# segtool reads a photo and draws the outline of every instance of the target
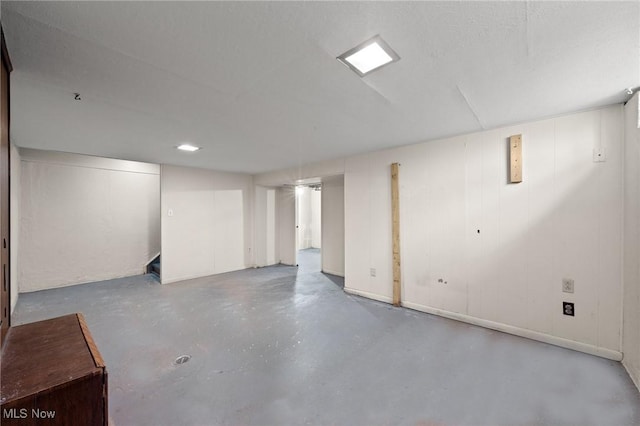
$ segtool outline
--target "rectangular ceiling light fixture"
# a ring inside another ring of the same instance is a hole
[[[398,61],[400,58],[380,36],[377,35],[372,38],[351,49],[336,58],[349,67],[361,77],[363,77],[371,72],[376,70],[387,64]]]
[[[188,144],[182,144],[176,147],[178,148],[176,149],[189,152],[194,152],[199,150],[201,148],[199,147]]]

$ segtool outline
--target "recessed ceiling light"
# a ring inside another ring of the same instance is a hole
[[[344,53],[336,58],[362,77],[373,71],[378,69],[387,64],[398,61],[400,58],[381,37],[377,35]]]
[[[182,144],[176,147],[178,148],[176,149],[184,151],[191,152],[197,151],[201,149],[202,148],[198,147],[188,144]]]

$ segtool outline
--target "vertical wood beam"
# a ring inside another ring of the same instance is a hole
[[[393,306],[400,306],[401,300],[401,273],[400,264],[401,260],[400,253],[400,240],[399,195],[399,163],[393,163],[391,166],[391,185],[392,207],[392,240],[393,262]]]
[[[522,135],[515,135],[510,137],[509,144],[510,142],[510,183],[518,183],[522,182]]]

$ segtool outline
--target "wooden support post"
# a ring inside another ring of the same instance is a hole
[[[399,195],[399,163],[393,163],[391,166],[391,184],[392,206],[392,223],[393,267],[393,306],[400,306],[401,300],[401,271],[400,266],[401,262],[400,251],[400,240]]]
[[[518,183],[522,182],[522,135],[515,135],[510,137],[509,144],[510,142],[510,183]]]

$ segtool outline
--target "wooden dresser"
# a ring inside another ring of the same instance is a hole
[[[9,328],[2,352],[0,379],[0,421],[1,425],[108,425],[108,414],[107,373],[102,358],[95,345],[82,315],[79,313]]]

